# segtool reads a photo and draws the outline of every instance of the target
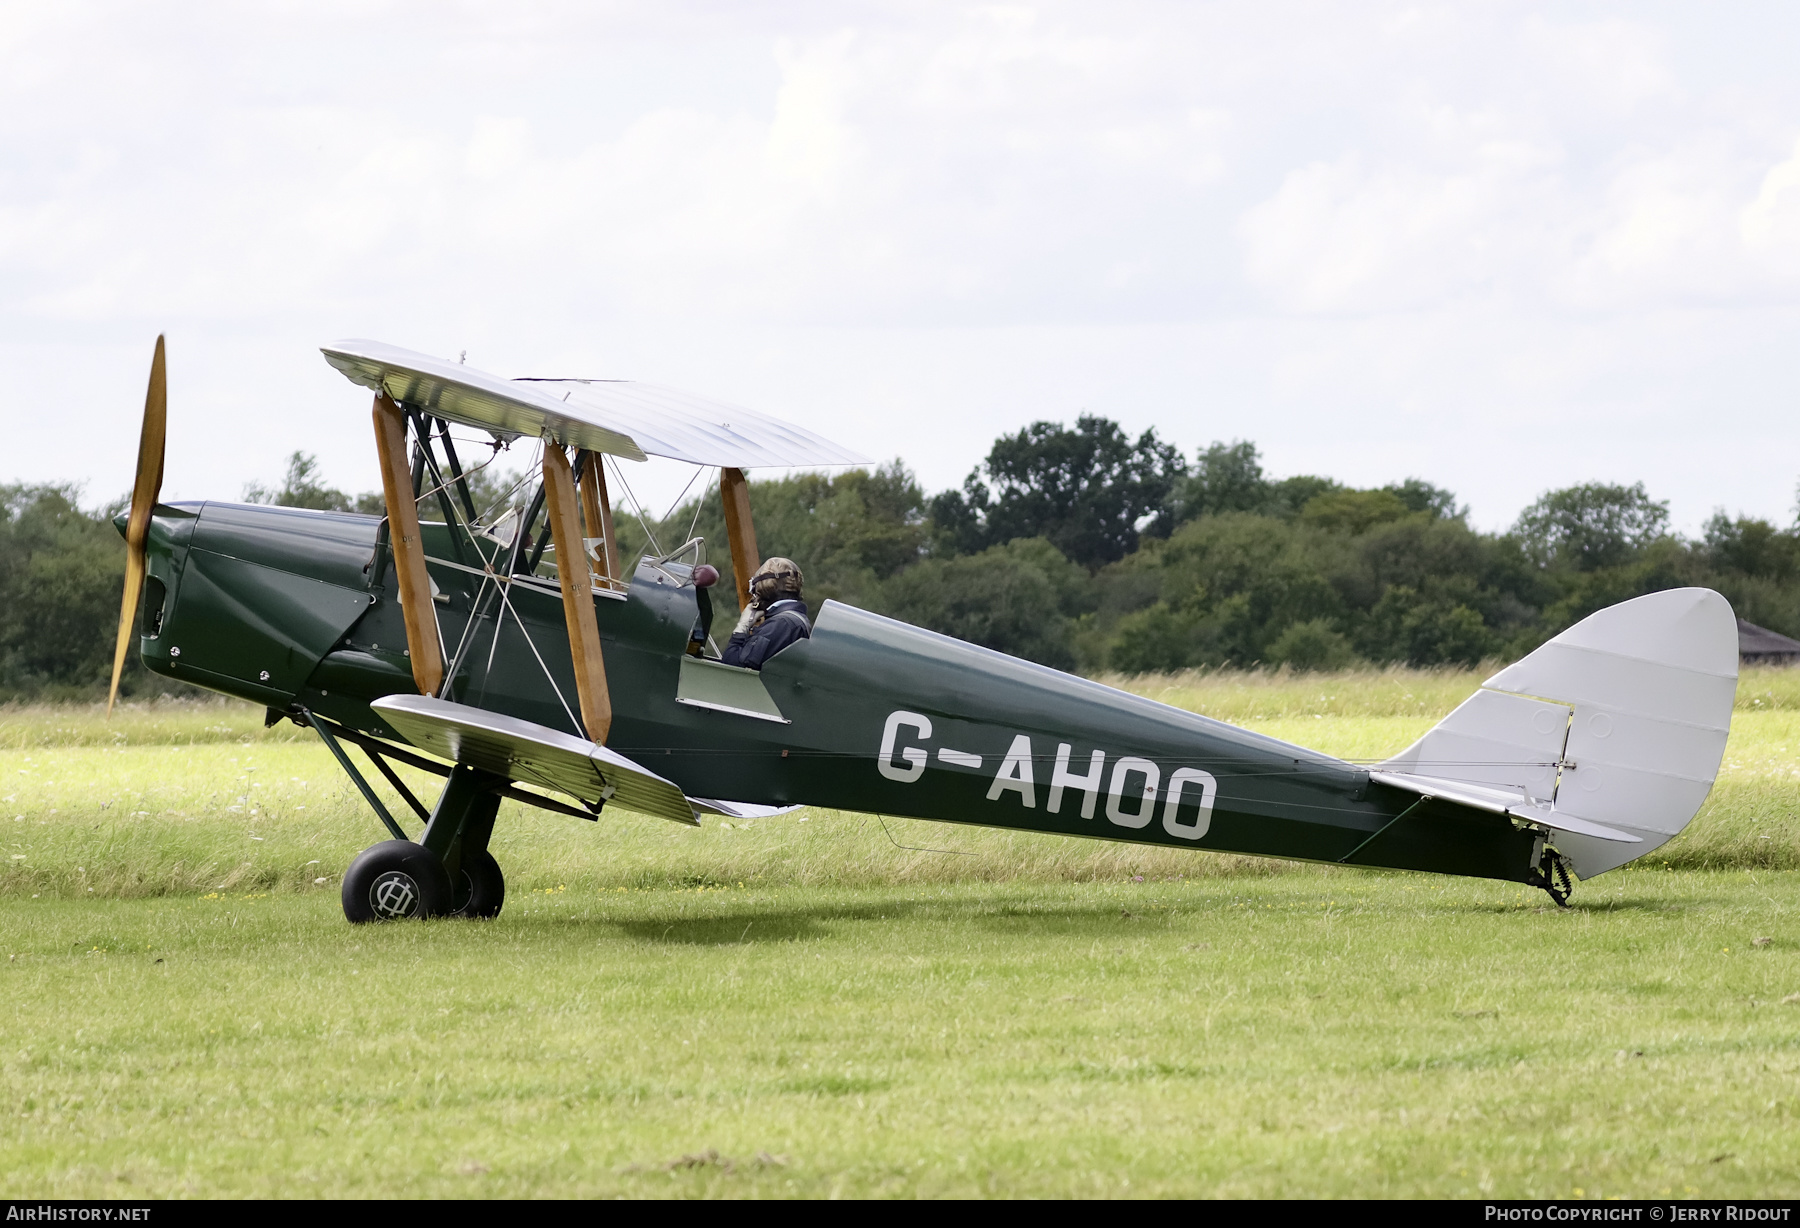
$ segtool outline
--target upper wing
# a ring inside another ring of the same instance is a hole
[[[476,369],[373,341],[346,340],[321,348],[326,360],[353,382],[417,406],[447,420],[515,436],[540,437],[547,432],[560,443],[643,461],[647,455],[630,436],[533,386],[504,380]]]
[[[422,408],[447,420],[514,436],[551,436],[556,442],[638,460],[654,455],[706,466],[745,468],[764,466],[807,467],[866,464],[867,459],[814,433],[765,414],[656,385],[626,381],[502,379],[476,369],[374,341],[348,339],[321,348],[327,361],[352,381]]]
[[[868,459],[812,432],[760,412],[649,383],[615,380],[521,379],[515,385],[550,390],[568,406],[583,410],[589,418],[629,434],[648,454],[705,466],[746,468],[762,466],[813,467],[866,464]]]

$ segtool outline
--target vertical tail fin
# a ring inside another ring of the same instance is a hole
[[[1486,681],[1478,692],[1412,746],[1380,767],[1382,772],[1516,791],[1537,820],[1558,831],[1556,846],[1585,879],[1644,855],[1679,833],[1699,810],[1718,774],[1730,725],[1738,666],[1736,619],[1727,600],[1709,589],[1687,588],[1651,594],[1598,611]],[[1632,844],[1579,833],[1591,822],[1637,836]]]

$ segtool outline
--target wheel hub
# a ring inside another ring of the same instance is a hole
[[[399,919],[413,916],[417,910],[421,893],[418,884],[410,874],[396,870],[391,870],[377,877],[370,887],[369,898],[371,909],[382,919]]]

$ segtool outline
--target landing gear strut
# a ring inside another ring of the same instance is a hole
[[[1545,847],[1540,856],[1538,865],[1529,871],[1526,881],[1527,885],[1540,888],[1545,891],[1559,908],[1567,909],[1574,883],[1565,858],[1555,848]]]
[[[346,918],[354,923],[449,915],[485,919],[499,915],[505,892],[503,874],[487,847],[501,798],[498,789],[506,786],[506,779],[462,764],[453,769],[419,841],[392,840],[370,847],[354,860],[343,879],[342,900]]]

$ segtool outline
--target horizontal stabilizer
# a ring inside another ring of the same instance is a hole
[[[1549,804],[1537,804],[1527,797],[1477,785],[1434,778],[1375,771],[1369,776],[1372,781],[1413,792],[1428,798],[1438,798],[1474,808],[1534,822],[1556,829],[1604,840],[1626,843],[1642,843],[1642,837],[1623,830],[1558,813]]]
[[[411,744],[442,758],[593,803],[600,803],[693,826],[699,822],[693,805],[674,784],[604,746],[546,727],[469,706],[421,695],[393,695],[374,700],[370,705]]]

